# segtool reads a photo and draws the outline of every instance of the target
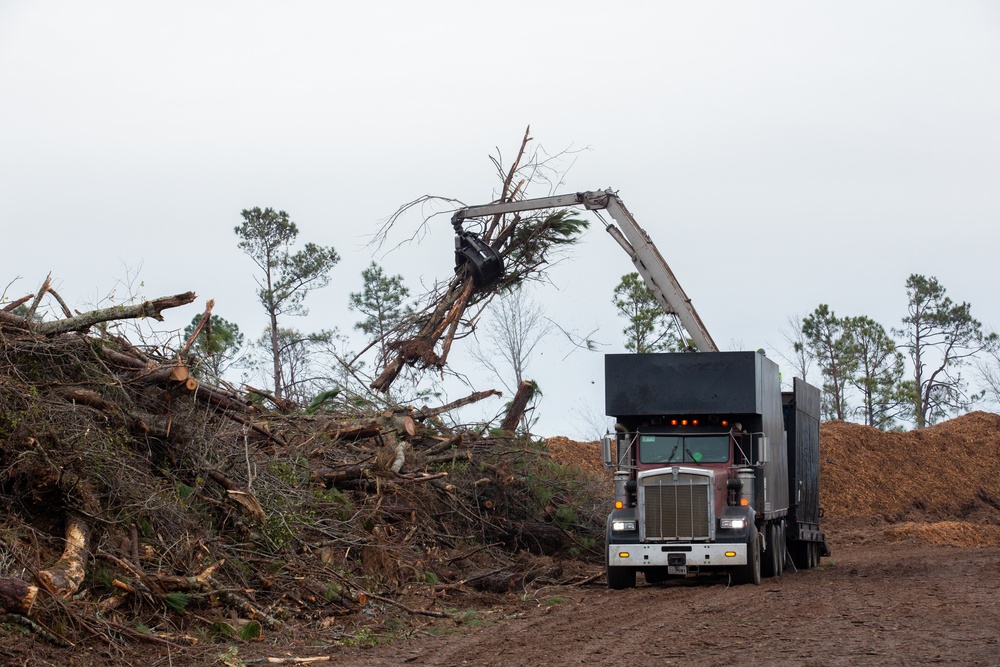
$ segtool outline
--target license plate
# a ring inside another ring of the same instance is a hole
[[[687,566],[668,566],[668,574],[673,575],[687,575]]]

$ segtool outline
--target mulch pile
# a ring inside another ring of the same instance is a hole
[[[595,473],[603,476],[607,474],[603,465],[600,441],[582,442],[572,440],[562,436],[555,436],[545,440],[544,444],[551,453],[554,460],[563,465],[577,467],[585,471]]]
[[[893,524],[886,536],[895,539],[919,538],[937,543],[964,546],[983,546],[1000,542],[1000,415],[978,411],[921,430],[906,432],[883,432],[869,427],[843,422],[829,422],[821,425],[821,504],[826,515],[841,517],[877,517]]]

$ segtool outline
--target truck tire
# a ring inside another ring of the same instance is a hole
[[[620,567],[606,566],[606,577],[609,589],[619,590],[636,587],[636,570],[629,567]]]
[[[767,523],[763,527],[764,533],[765,549],[761,564],[761,577],[768,578],[779,576],[777,552],[776,524]]]
[[[786,542],[785,523],[782,521],[776,525],[776,542],[777,550],[776,554],[777,558],[777,573],[779,577],[784,573],[786,562],[787,549]]]
[[[809,569],[812,565],[811,550],[810,543],[799,540],[797,540],[792,543],[791,547],[792,561],[798,570],[804,570]]]
[[[751,526],[750,530],[750,534],[747,541],[747,564],[742,566],[738,566],[734,574],[735,583],[760,585],[761,581],[761,554],[760,543],[756,526]]]
[[[661,584],[666,582],[670,579],[670,575],[667,574],[666,568],[659,567],[645,570],[644,573],[644,578],[648,584]]]

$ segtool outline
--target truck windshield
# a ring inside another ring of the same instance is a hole
[[[688,436],[647,434],[641,434],[639,440],[639,460],[644,463],[721,463],[729,460],[729,435],[710,435]]]

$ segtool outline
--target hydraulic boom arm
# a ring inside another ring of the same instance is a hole
[[[467,232],[462,232],[462,222],[469,218],[533,210],[577,206],[595,211],[606,210],[618,226],[605,222],[606,229],[620,246],[626,251],[645,282],[653,292],[665,312],[676,315],[699,351],[719,351],[717,347],[673,273],[646,232],[640,227],[614,191],[609,189],[601,191],[591,191],[504,203],[497,203],[469,207],[458,210],[452,217],[452,223],[460,238],[472,236]]]

